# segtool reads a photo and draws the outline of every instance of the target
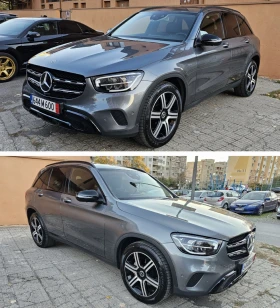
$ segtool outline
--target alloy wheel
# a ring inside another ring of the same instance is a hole
[[[150,119],[150,128],[153,136],[157,139],[164,139],[170,135],[175,127],[176,127],[176,123],[178,119],[179,113],[179,103],[177,98],[175,94],[171,92],[164,92],[157,98],[151,110]]]
[[[33,217],[30,223],[31,230],[32,236],[34,240],[37,244],[42,245],[43,239],[43,231],[42,226],[40,222],[37,217]]]
[[[16,69],[16,65],[14,61],[10,58],[6,56],[0,56],[0,81],[4,81],[10,79],[15,73]]]
[[[154,295],[157,291],[159,287],[159,282],[160,284],[158,270],[153,260],[147,255],[141,252],[132,252],[126,259],[124,268],[125,278],[129,286],[133,292],[144,297],[148,297]]]
[[[246,74],[246,88],[249,93],[253,92],[255,88],[257,79],[257,68],[255,64],[253,62],[249,67]]]

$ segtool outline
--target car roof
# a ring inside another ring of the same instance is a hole
[[[34,22],[36,21],[45,20],[43,21],[49,20],[47,21],[51,20],[54,21],[54,20],[58,21],[59,20],[64,20],[60,18],[58,18],[38,17],[20,17],[16,19],[19,20],[33,20]]]
[[[199,6],[179,6],[181,7],[175,6],[157,6],[145,8],[142,10],[140,11],[145,11],[152,10],[156,11],[160,10],[169,11],[182,11],[194,13],[198,13],[208,11],[219,11],[219,10],[235,12],[240,14],[241,13],[233,9],[227,7],[217,6],[201,6],[197,5]]]

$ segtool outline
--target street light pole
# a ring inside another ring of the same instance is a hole
[[[198,161],[198,156],[195,156],[194,168],[193,169],[192,184],[191,199],[192,200],[194,200],[194,197],[196,185],[197,167]]]

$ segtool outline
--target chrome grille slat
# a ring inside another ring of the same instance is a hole
[[[244,254],[248,253],[247,252],[247,250],[245,249],[241,249],[243,250],[239,250],[229,253],[228,254],[229,257],[232,257]]]
[[[245,243],[246,245],[246,240],[247,242],[246,238],[238,242],[232,244],[228,244],[227,246],[228,248],[232,248],[244,245]]]
[[[252,244],[254,243],[255,233],[255,228],[253,231],[243,234],[229,240],[227,244],[227,256],[233,260],[239,260],[248,257],[251,252],[253,249],[254,245],[251,246],[250,244],[250,240],[254,239],[251,242]]]
[[[51,98],[73,99],[79,96],[83,93],[86,86],[86,81],[84,77],[80,75],[74,73],[70,73],[42,67],[34,65],[28,64],[27,71],[27,79],[31,87],[35,89],[38,92]],[[50,91],[46,93],[43,92],[40,85],[40,79],[44,72],[50,72],[52,79],[52,87]]]

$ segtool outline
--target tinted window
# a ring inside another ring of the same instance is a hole
[[[34,20],[26,19],[11,19],[1,23],[0,28],[0,35],[9,35],[16,36],[22,33],[27,27],[31,26],[34,22]]]
[[[208,34],[216,35],[217,36],[223,39],[224,37],[224,33],[222,21],[221,16],[219,13],[211,13],[207,15],[206,16],[203,21],[200,28],[201,32],[201,35]]]
[[[69,21],[62,21],[58,23],[60,24],[59,25],[60,33],[63,34],[81,33],[81,29],[80,28],[77,24],[77,23]]]
[[[238,24],[240,29],[241,35],[242,36],[244,36],[252,34],[252,32],[247,24],[240,16],[236,16],[237,18]]]
[[[96,31],[88,27],[87,26],[80,23],[78,24],[81,29],[83,33],[95,33]]]
[[[57,25],[55,22],[43,22],[38,24],[29,31],[31,31],[40,33],[41,36],[54,35],[58,34]]]
[[[226,38],[233,38],[239,36],[240,36],[239,28],[237,22],[236,15],[235,15],[231,13],[224,13],[223,16],[223,20],[226,34]]]
[[[193,25],[196,18],[197,14],[192,13],[188,12],[164,11],[157,11],[152,10],[148,11],[144,11],[137,14],[131,18],[113,32],[111,36],[120,37],[130,37],[144,39],[164,40],[171,41],[181,41],[187,38]]]
[[[136,199],[159,198],[164,198],[168,197],[173,198],[171,193],[150,176],[146,173],[135,170],[129,169],[100,169],[99,171],[108,187],[114,196],[115,196],[119,199],[127,200],[130,199]]]
[[[51,171],[51,169],[49,169],[46,171],[39,177],[34,185],[34,187],[38,188],[39,189],[47,189],[48,184]]]
[[[48,189],[49,190],[55,191],[58,192],[62,192],[64,187],[65,179],[66,181],[66,176],[67,168],[53,168],[49,182]]]
[[[90,171],[86,169],[82,168],[73,168],[69,179],[68,189],[68,193],[72,195],[76,195],[79,192],[85,190],[98,190],[98,186],[97,182]]]

